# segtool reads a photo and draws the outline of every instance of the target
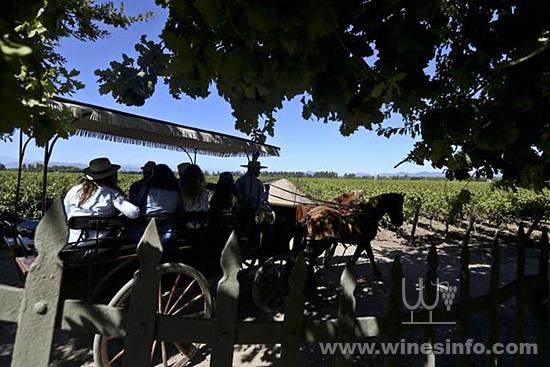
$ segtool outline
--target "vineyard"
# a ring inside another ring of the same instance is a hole
[[[495,187],[491,182],[464,182],[437,180],[398,180],[303,178],[290,180],[303,191],[318,199],[328,200],[351,190],[364,189],[368,197],[387,192],[400,192],[405,194],[405,214],[409,221],[420,204],[420,215],[426,218],[452,224],[456,221],[474,216],[478,220],[492,223],[497,226],[522,221],[531,222],[542,219],[550,206],[550,192],[538,193],[529,190],[505,191]],[[41,174],[36,172],[24,172],[19,203],[22,217],[36,217],[39,213],[37,204],[41,194]],[[0,171],[0,217],[5,218],[13,214],[16,180],[16,171]],[[74,173],[50,172],[49,176],[48,197],[63,197],[66,191],[79,180],[80,174]],[[119,177],[120,186],[126,193],[131,183],[139,179],[139,175],[121,173]],[[215,181],[215,177],[208,177],[208,181]],[[264,177],[264,181],[269,181],[269,177]]]
[[[550,205],[550,192],[538,193],[528,190],[507,191],[495,187],[493,183],[476,181],[466,182],[437,180],[353,179],[330,179],[302,178],[298,181],[293,180],[301,189],[314,197],[325,200],[329,200],[345,192],[360,189],[366,190],[366,196],[369,197],[388,192],[400,192],[405,194],[405,215],[410,221],[418,205],[420,205],[420,215],[427,218],[436,220],[453,225],[456,221],[474,216],[478,220],[492,223],[497,226],[522,221],[530,222],[542,219]]]

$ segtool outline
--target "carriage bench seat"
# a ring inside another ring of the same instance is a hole
[[[112,233],[103,237],[84,240],[73,243],[69,243],[60,251],[59,256],[63,261],[80,261],[101,255],[102,257],[110,253],[120,251],[122,247],[131,246],[134,250],[136,244],[130,244],[130,236],[121,235],[122,229],[130,223],[130,220],[122,216],[78,216],[69,219],[68,223],[69,229],[80,230],[109,231]]]

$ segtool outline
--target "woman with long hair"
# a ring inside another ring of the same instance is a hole
[[[208,192],[206,189],[206,185],[204,176],[199,166],[195,164],[189,164],[180,175],[180,185],[182,204],[182,211],[186,213],[208,212]],[[196,220],[194,221],[189,221],[186,226],[189,228],[196,229],[201,228],[204,222]]]
[[[178,182],[172,170],[166,164],[157,164],[153,170],[152,176],[138,195],[138,203],[143,214],[171,214],[177,212],[181,204]]]
[[[157,164],[154,168],[150,178],[137,196],[136,201],[139,205],[142,214],[149,216],[158,216],[174,214],[179,211],[181,204],[179,185],[177,180],[172,170],[166,164]],[[161,243],[165,243],[177,237],[177,230],[173,224],[165,223],[157,226]]]
[[[132,219],[137,218],[140,213],[139,208],[129,202],[118,187],[117,178],[117,173],[120,168],[119,165],[112,164],[108,158],[98,158],[90,161],[89,166],[83,170],[84,175],[78,184],[70,189],[66,195],[64,201],[65,212],[68,219],[79,216],[111,216],[120,213],[125,216]],[[71,229],[69,235],[68,243],[75,243],[90,239],[100,238],[107,235],[108,231],[96,231],[90,230],[84,231]]]
[[[235,210],[238,203],[238,194],[232,174],[229,172],[222,172],[219,177],[216,186],[215,191],[210,201],[210,207],[209,212],[216,213],[224,211],[230,211]]]
[[[201,212],[208,211],[208,194],[206,187],[205,178],[199,166],[195,164],[191,164],[184,170],[180,176],[180,184],[182,199],[182,210],[185,212]]]
[[[225,228],[234,223],[236,211],[238,207],[238,195],[233,176],[230,172],[223,172],[220,175],[217,183],[215,187],[215,191],[210,200],[209,215],[210,225],[217,230],[225,227]],[[226,231],[219,235],[227,237]]]

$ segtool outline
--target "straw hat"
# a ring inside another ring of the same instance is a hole
[[[89,167],[83,169],[83,173],[87,176],[91,177],[92,179],[97,180],[101,179],[115,175],[121,166],[116,164],[112,164],[108,158],[98,158],[94,159],[89,162]]]
[[[260,169],[267,168],[267,166],[262,166],[260,162],[258,161],[249,161],[247,165],[241,165],[241,167],[250,168],[256,168]]]

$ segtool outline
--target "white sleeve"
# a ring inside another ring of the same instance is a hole
[[[72,206],[74,206],[74,202],[73,204],[75,193],[75,189],[73,186],[67,193],[63,201],[66,218],[69,219],[72,211]]]
[[[125,216],[131,219],[137,218],[140,214],[140,209],[136,206],[127,200],[123,195],[119,193],[115,193],[113,196],[113,205]]]

